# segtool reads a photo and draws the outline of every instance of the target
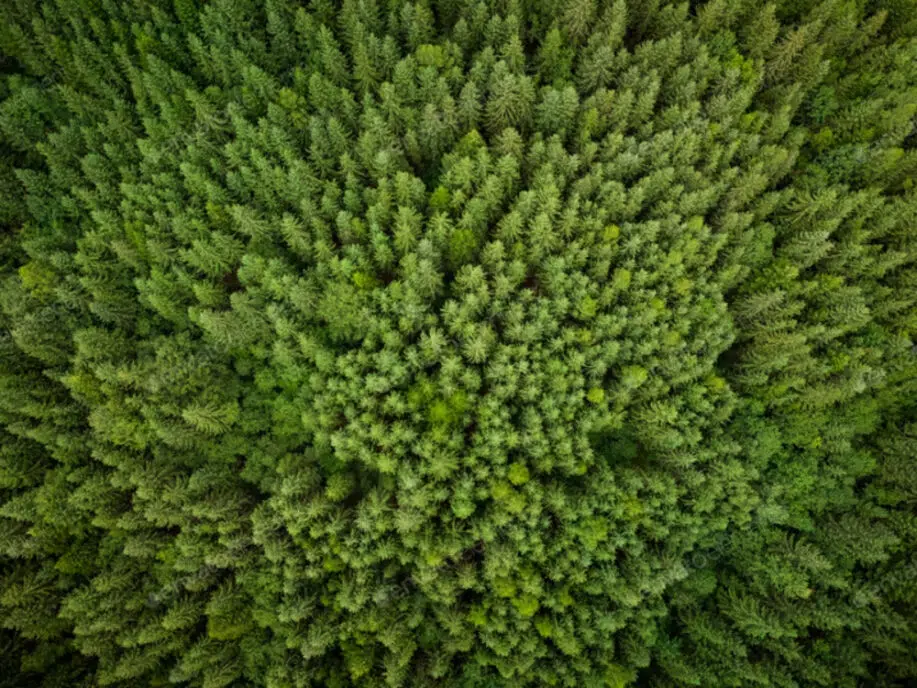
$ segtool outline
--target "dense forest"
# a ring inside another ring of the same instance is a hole
[[[305,688],[384,687],[905,688],[917,678],[917,0],[1,0],[0,34],[0,687],[164,686]]]

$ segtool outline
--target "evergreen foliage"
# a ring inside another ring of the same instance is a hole
[[[0,15],[0,686],[525,687],[903,687],[917,683],[917,6],[915,0],[341,0],[5,0]]]

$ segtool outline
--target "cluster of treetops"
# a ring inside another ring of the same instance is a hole
[[[2,0],[0,18],[0,687],[563,688],[904,688],[917,682],[917,4],[901,0]]]

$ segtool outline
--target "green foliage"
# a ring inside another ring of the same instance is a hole
[[[166,3],[20,0],[0,6],[0,685],[73,686],[636,686],[905,687],[917,681],[916,535],[917,373],[917,5],[911,0],[863,2],[469,1],[182,0]]]

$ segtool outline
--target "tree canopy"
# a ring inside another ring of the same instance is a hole
[[[917,4],[913,0],[180,0],[4,0],[0,10],[0,686],[389,687],[906,688],[917,680]]]

